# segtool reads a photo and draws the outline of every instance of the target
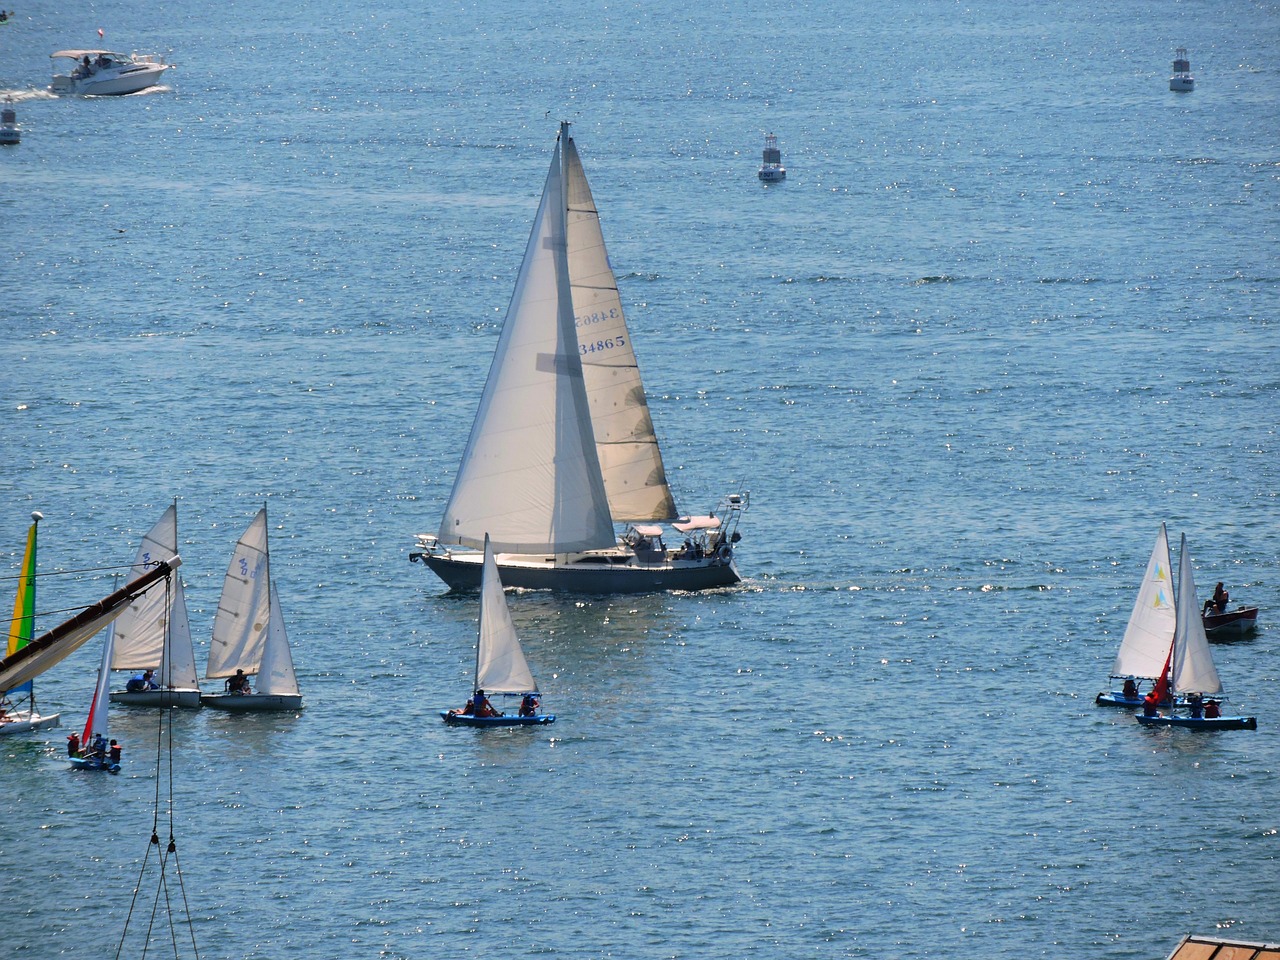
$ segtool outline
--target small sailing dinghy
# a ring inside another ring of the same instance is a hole
[[[1185,534],[1181,537],[1177,603],[1177,624],[1169,657],[1171,690],[1176,702],[1165,715],[1139,713],[1135,719],[1144,726],[1174,726],[1205,730],[1257,729],[1256,717],[1220,715],[1219,705],[1223,688],[1204,631]],[[1163,676],[1158,683],[1166,682]]]
[[[114,621],[107,629],[102,658],[98,673],[98,680],[81,740],[81,749],[68,757],[71,769],[85,771],[103,771],[118,775],[120,768],[118,747],[108,740],[108,699],[115,632]]]
[[[206,679],[227,679],[226,692],[201,694],[202,705],[227,711],[246,712],[298,710],[303,706],[276,589],[270,573],[266,509],[264,505],[239,541],[227,571],[213,629]],[[256,676],[252,687],[247,679]]]
[[[29,529],[7,641],[6,658],[16,654],[30,643],[34,635],[36,582],[35,578],[38,523],[44,516],[37,510],[31,514],[32,523]],[[60,714],[40,714],[37,709],[33,682],[28,680],[24,683],[0,688],[0,735],[23,733],[48,727],[55,727],[59,724]]]
[[[1121,688],[1098,693],[1096,704],[1137,708],[1143,706],[1144,694],[1142,688],[1145,683],[1148,693],[1161,674],[1173,641],[1177,618],[1170,554],[1165,524],[1162,523],[1157,537],[1111,672],[1112,684]]]
[[[130,706],[199,708],[200,693],[194,649],[181,577],[174,576],[170,589],[152,591],[138,598],[115,622],[112,669],[133,671],[140,675],[130,679],[125,690],[110,692],[110,702]],[[144,537],[130,572],[131,577],[140,575],[158,559],[174,556],[177,552],[176,503],[170,505],[160,519]],[[143,670],[152,673],[155,679],[149,681],[142,676]]]
[[[410,560],[421,561],[454,590],[480,587],[484,537],[490,534],[504,584],[513,587],[602,594],[715,588],[740,581],[734,559],[738,523],[749,502],[745,493],[727,495],[708,517],[681,517],[673,500],[595,203],[567,123],[563,123],[527,248],[461,463],[437,535],[420,534]],[[664,522],[685,539],[683,545],[668,547],[663,538]]]
[[[441,717],[447,724],[483,727],[539,725],[553,723],[556,716],[539,713],[540,695],[517,636],[503,590],[503,586],[488,537],[484,542],[483,574],[473,695],[466,709],[442,712]],[[488,696],[520,697],[520,705],[514,716],[492,710]]]

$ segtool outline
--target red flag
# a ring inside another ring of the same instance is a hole
[[[100,38],[104,38],[104,32],[102,28],[99,28],[97,32]]]
[[[1152,692],[1155,696],[1158,703],[1164,704],[1169,698],[1169,674],[1173,649],[1171,648],[1161,674],[1153,688]]]

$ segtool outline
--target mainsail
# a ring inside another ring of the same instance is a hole
[[[214,624],[206,672],[207,679],[233,676],[238,668],[248,674],[257,674],[261,662],[270,614],[270,587],[266,508],[264,506],[238,541],[226,574]]]
[[[1162,523],[1111,673],[1116,677],[1156,678],[1160,675],[1169,653],[1178,617],[1174,596],[1170,556],[1166,527]]]
[[[28,534],[6,647],[6,658],[15,654],[29,644],[34,634],[36,583],[35,579],[38,521],[44,517],[38,512],[33,512],[31,525]],[[0,688],[0,693],[13,692],[30,695],[31,687],[29,682],[9,688]]]
[[[565,166],[568,267],[576,332],[590,406],[593,433],[612,518],[616,521],[666,521],[679,516],[667,480],[658,441],[652,423],[633,342],[626,323],[615,276],[610,265],[597,210],[576,147],[564,124],[560,132]]]
[[[1180,548],[1180,563],[1177,606],[1177,626],[1173,643],[1172,671],[1174,692],[1178,694],[1197,693],[1205,695],[1221,694],[1222,690],[1220,679],[1215,667],[1203,625],[1201,608],[1197,599],[1193,570],[1186,543],[1186,536],[1182,534]]]
[[[537,686],[521,648],[504,594],[503,587],[490,542],[486,539],[478,638],[475,688],[485,690],[487,694],[515,694],[536,692]]]

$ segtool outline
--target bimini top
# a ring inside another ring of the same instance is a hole
[[[90,56],[105,55],[127,59],[128,55],[113,51],[94,49],[88,49],[84,50],[68,50],[58,51],[51,54],[51,58],[70,58],[79,60],[86,56]]]

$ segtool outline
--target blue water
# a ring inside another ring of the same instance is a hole
[[[24,142],[0,150],[0,556],[13,574],[32,510],[41,510],[42,625],[103,594],[143,533],[176,496],[187,592],[201,663],[231,545],[264,501],[270,510],[273,561],[307,707],[300,716],[177,715],[173,827],[200,957],[735,957],[1162,958],[1186,932],[1280,941],[1280,722],[1277,667],[1280,356],[1280,5],[1263,3],[1017,3],[574,4],[549,15],[510,0],[423,5],[97,3],[59,8],[33,3],[0,31],[0,89],[16,96]],[[435,714],[465,698],[477,608],[407,560],[414,534],[436,529],[502,319],[561,118],[570,120],[601,211],[679,503],[692,513],[741,486],[751,491],[735,591],[606,600],[514,595],[514,614],[555,726],[487,733],[445,728]],[[155,777],[156,717],[113,710],[126,761],[118,778],[69,773],[60,759],[65,734],[83,724],[99,652],[92,643],[37,682],[42,707],[63,713],[62,729],[0,742],[0,926],[11,957],[114,956],[168,777]],[[1160,521],[1188,535],[1202,594],[1219,581],[1264,612],[1255,638],[1214,651],[1234,707],[1259,717],[1258,732],[1142,731],[1125,712],[1095,708]],[[169,53],[180,66],[163,90],[113,101],[47,95],[51,50],[99,45]],[[754,178],[765,132],[778,134],[789,179],[767,188]],[[1170,60],[1188,46],[1198,89],[1169,93]],[[135,938],[150,914],[151,877],[128,928]],[[175,954],[162,923],[148,957]]]

